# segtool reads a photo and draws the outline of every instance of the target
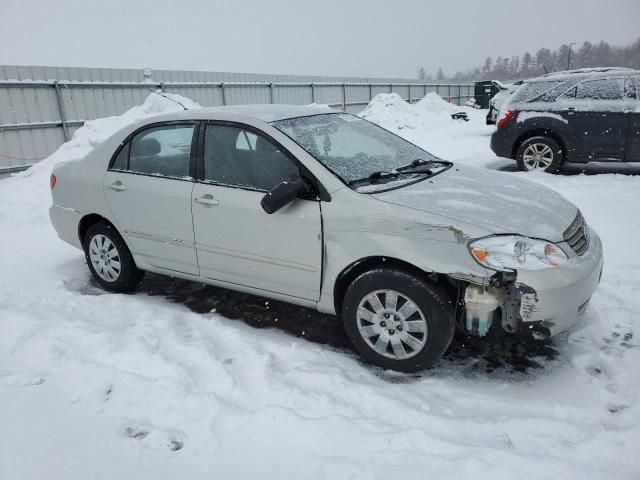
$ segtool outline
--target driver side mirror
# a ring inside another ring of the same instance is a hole
[[[306,186],[304,180],[299,177],[294,180],[287,180],[280,183],[271,190],[265,194],[261,201],[261,205],[264,211],[268,214],[273,214],[294,200],[299,194],[305,190]]]

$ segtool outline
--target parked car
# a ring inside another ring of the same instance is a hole
[[[490,99],[489,104],[489,110],[486,117],[486,125],[494,125],[496,122],[501,108],[504,102],[522,85],[523,81],[520,80],[512,84],[504,85],[508,88],[503,89]]]
[[[512,333],[533,332],[545,336],[554,335],[576,322],[599,282],[603,262],[601,242],[574,205],[550,189],[502,173],[476,169],[442,160],[388,131],[357,116],[309,107],[264,105],[191,110],[151,118],[125,128],[96,147],[85,159],[55,166],[51,179],[53,202],[49,214],[60,239],[84,250],[89,269],[99,285],[113,292],[133,291],[147,271],[247,292],[341,315],[348,336],[365,359],[385,368],[412,373],[433,364],[450,345],[456,325],[470,334],[485,335],[491,328]]]
[[[488,108],[490,99],[496,95],[499,92],[508,88],[508,86],[497,80],[485,80],[474,82],[474,98],[479,108]]]
[[[584,163],[594,161],[617,162],[640,162],[640,101],[637,93],[640,86],[640,71],[622,68],[602,68],[598,69],[585,69],[555,73],[527,81],[513,94],[501,111],[501,115],[491,139],[491,148],[498,156],[515,159],[521,170],[544,170],[548,172],[557,172],[565,161]]]

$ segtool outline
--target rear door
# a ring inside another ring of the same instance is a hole
[[[109,206],[121,233],[125,236],[134,253],[141,256],[151,265],[168,270],[198,275],[191,210],[191,194],[194,186],[192,172],[195,167],[194,131],[196,123],[172,123],[152,126],[136,133],[121,149],[104,177],[104,192]]]
[[[628,161],[640,162],[640,77],[632,77],[627,79],[625,91],[625,95],[627,99],[626,113],[628,117],[629,125],[629,129],[627,139],[627,150],[625,159]]]
[[[625,112],[627,103],[623,95],[624,77],[613,77],[586,80],[574,86],[558,98],[558,105],[562,106],[563,115],[573,133],[574,143],[572,151],[577,160],[609,160],[618,161],[623,160],[625,155],[627,134],[629,126],[628,116]]]
[[[296,162],[279,146],[253,128],[236,124],[223,124],[209,123],[203,130],[202,180],[195,183],[193,194],[193,217],[197,254],[201,276],[230,283],[315,301],[319,300],[322,254],[322,232],[320,202],[315,199],[298,199],[271,215],[265,213],[260,204],[262,197],[271,189],[284,180],[300,175]]]

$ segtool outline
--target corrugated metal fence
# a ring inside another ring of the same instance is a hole
[[[0,171],[12,170],[34,163],[52,153],[87,120],[121,114],[133,106],[141,104],[152,90],[181,94],[204,106],[259,103],[300,104],[317,103],[339,108],[345,111],[359,112],[376,94],[394,92],[409,102],[416,102],[429,92],[434,92],[459,105],[473,96],[473,84],[432,84],[403,79],[388,79],[348,78],[171,71],[13,66],[0,66]]]

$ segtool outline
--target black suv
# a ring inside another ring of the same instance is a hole
[[[527,80],[509,99],[501,109],[496,130],[491,137],[491,148],[498,156],[516,159],[519,169],[526,171],[538,169],[556,173],[564,161],[583,163],[594,161],[640,162],[640,71],[626,68],[594,68],[552,73],[538,78]]]

